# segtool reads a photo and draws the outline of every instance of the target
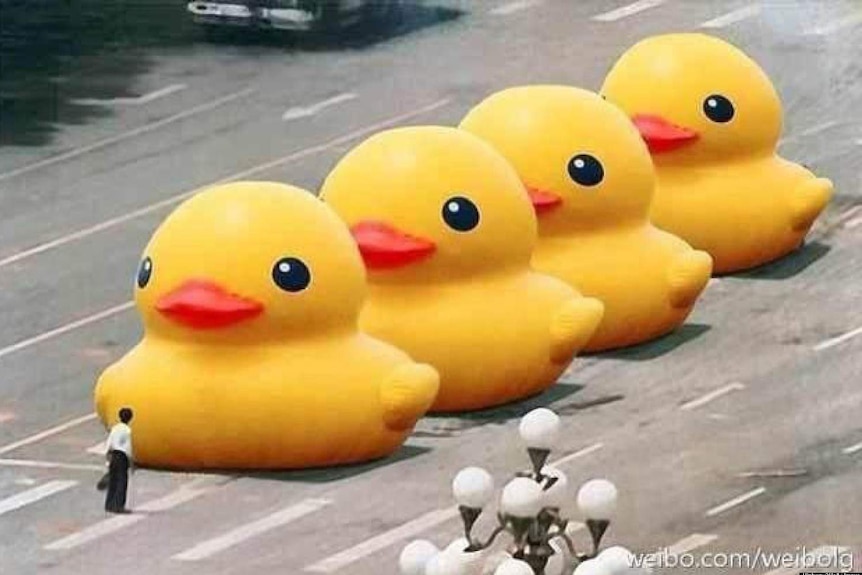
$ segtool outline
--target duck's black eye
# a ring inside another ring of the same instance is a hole
[[[480,218],[480,213],[478,207],[470,200],[464,197],[457,196],[448,199],[444,204],[442,211],[442,216],[446,224],[453,229],[460,232],[466,232],[472,230],[479,224]]]
[[[602,182],[604,175],[604,170],[600,161],[593,156],[588,154],[579,154],[570,159],[568,166],[568,173],[572,180],[583,186],[595,186]]]
[[[273,281],[282,289],[286,291],[295,293],[306,289],[311,282],[311,274],[309,269],[304,262],[299,259],[292,257],[286,257],[277,261],[273,267],[272,272]]]
[[[724,123],[728,122],[734,117],[735,111],[733,104],[728,98],[718,94],[714,94],[707,97],[703,103],[703,110],[705,115],[714,122],[719,123]]]
[[[153,264],[150,257],[145,257],[139,267],[137,275],[137,286],[142,289],[147,286],[151,278],[153,271]]]

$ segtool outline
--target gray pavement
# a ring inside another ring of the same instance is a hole
[[[824,347],[822,343],[862,326],[862,144],[862,68],[852,47],[862,41],[857,2],[764,2],[759,12],[711,31],[739,44],[762,62],[784,96],[787,118],[783,152],[835,180],[838,196],[805,249],[779,264],[712,283],[686,328],[664,340],[626,352],[579,359],[555,389],[526,403],[463,417],[427,418],[399,456],[377,464],[337,470],[260,475],[180,474],[142,470],[134,479],[135,520],[106,519],[94,486],[103,460],[87,450],[105,436],[90,414],[94,377],[141,336],[134,311],[121,306],[130,299],[132,274],[147,237],[176,202],[199,187],[230,178],[275,179],[314,189],[341,154],[373,131],[400,124],[455,123],[468,108],[490,91],[519,83],[558,82],[596,88],[615,57],[641,36],[673,30],[692,30],[747,6],[746,2],[671,0],[639,3],[640,10],[602,22],[591,19],[628,2],[545,0],[425,3],[452,10],[419,12],[416,29],[354,46],[205,43],[151,49],[130,91],[141,96],[181,82],[186,88],[141,106],[108,106],[108,114],[62,129],[38,147],[0,147],[0,502],[40,489],[58,491],[0,515],[0,574],[198,573],[217,574],[332,572],[362,575],[393,573],[402,542],[391,531],[405,524],[442,545],[459,532],[448,491],[451,476],[469,463],[487,466],[502,484],[508,472],[526,463],[517,441],[517,418],[534,406],[549,405],[564,415],[565,437],[559,456],[589,450],[562,465],[574,483],[602,475],[616,481],[624,497],[609,540],[646,552],[703,534],[696,552],[753,552],[755,548],[791,552],[798,546],[842,545],[862,550],[861,448],[862,336]],[[357,95],[306,118],[281,121],[288,108],[309,106],[343,94]],[[309,508],[308,513],[243,540],[234,530],[256,521],[271,525],[281,514]],[[708,513],[745,494],[752,498],[722,512]],[[728,393],[699,405],[697,400],[723,388]],[[114,97],[100,92],[79,97]]]

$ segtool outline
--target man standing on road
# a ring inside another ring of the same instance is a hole
[[[132,438],[129,424],[134,416],[131,408],[122,408],[119,412],[120,422],[111,428],[107,442],[107,456],[109,464],[107,491],[105,505],[105,511],[113,513],[128,513],[126,506],[130,469],[133,461]]]

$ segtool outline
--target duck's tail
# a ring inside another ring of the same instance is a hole
[[[798,232],[806,232],[829,202],[833,193],[833,185],[831,180],[824,178],[806,179],[794,193],[791,203],[791,227]]]
[[[688,308],[693,304],[706,286],[712,273],[713,261],[708,253],[698,250],[691,250],[683,253],[674,261],[669,270],[669,296],[671,305],[678,309]]]
[[[577,352],[584,348],[593,336],[598,328],[604,315],[604,304],[599,300],[594,298],[577,296],[566,301],[552,319],[551,328],[551,346],[550,353],[552,361],[559,364],[569,363]]]
[[[398,367],[380,387],[380,398],[383,409],[384,422],[388,428],[394,431],[406,431],[412,428],[418,419],[426,413],[436,398],[439,387],[439,374],[433,367],[423,364],[408,363]]]

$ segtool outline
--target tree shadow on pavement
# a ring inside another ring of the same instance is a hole
[[[710,330],[711,326],[705,324],[687,323],[671,333],[656,340],[639,345],[609,352],[601,353],[598,357],[621,360],[640,361],[646,361],[658,358],[701,336]]]
[[[831,249],[830,245],[817,241],[813,241],[805,244],[796,251],[779,260],[742,273],[734,274],[730,277],[750,279],[771,280],[786,280],[799,274],[828,254]]]

